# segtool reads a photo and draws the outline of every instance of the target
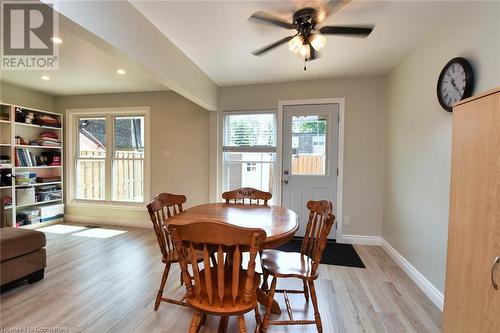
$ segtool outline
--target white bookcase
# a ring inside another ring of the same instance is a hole
[[[10,104],[0,103],[0,154],[3,159],[0,163],[0,173],[3,177],[0,183],[0,198],[8,197],[12,198],[12,205],[5,207],[6,226],[28,228],[35,228],[63,221],[63,216],[51,217],[52,211],[63,211],[64,207],[63,192],[64,163],[63,150],[63,129],[64,123],[61,114]],[[37,223],[19,226],[17,216],[28,211],[43,211],[47,220],[43,222],[33,219]],[[44,132],[56,134],[61,146],[45,146],[45,141],[39,145],[32,143]],[[16,184],[16,178],[27,173],[36,174],[37,183],[29,184]],[[41,125],[37,118],[47,116],[57,119],[60,125],[53,126],[49,125]],[[55,151],[60,158],[59,165],[49,165],[51,157]],[[36,191],[35,201],[31,200],[31,196],[27,196],[29,200],[21,201],[21,193],[31,193]],[[32,122],[20,119],[19,114],[29,115]],[[41,178],[55,178],[60,178],[53,181],[41,183]],[[41,161],[41,156],[49,157],[47,162]],[[8,174],[12,176],[10,184],[6,182]],[[49,187],[53,190],[45,192]],[[8,163],[4,160],[8,156]],[[19,151],[23,152],[22,158]],[[18,116],[16,121],[16,111]]]

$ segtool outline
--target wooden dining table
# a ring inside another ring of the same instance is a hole
[[[277,206],[256,205],[223,203],[209,203],[192,207],[176,215],[169,218],[169,224],[176,224],[178,225],[202,221],[218,221],[241,227],[256,228],[262,228],[266,233],[266,238],[263,245],[263,249],[270,248],[275,248],[286,243],[291,240],[298,228],[298,219],[296,213],[286,208]],[[266,305],[267,294],[262,290],[258,288],[257,295],[260,303]],[[274,301],[270,312],[278,314],[281,313],[278,303]]]

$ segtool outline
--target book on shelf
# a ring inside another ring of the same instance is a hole
[[[16,166],[21,167],[51,166],[61,166],[61,156],[60,152],[42,152],[39,156],[34,154],[33,152],[26,148],[16,148]]]
[[[36,156],[26,148],[17,148],[16,151],[16,166],[23,166],[28,167],[37,166]]]
[[[36,179],[36,183],[48,183],[59,182],[61,181],[61,177],[59,176],[53,176],[51,177],[37,177]]]

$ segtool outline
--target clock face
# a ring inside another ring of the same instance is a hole
[[[457,102],[462,99],[465,91],[466,82],[465,71],[461,65],[457,63],[453,63],[445,71],[443,80],[441,82],[441,94],[446,105],[451,107]]]
[[[437,88],[438,99],[441,105],[448,111],[452,111],[452,108],[455,103],[465,98],[470,97],[471,93],[471,87],[472,71],[469,62],[463,58],[454,58],[445,66],[440,75]]]

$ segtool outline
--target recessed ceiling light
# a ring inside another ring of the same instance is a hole
[[[55,44],[61,44],[63,42],[61,38],[54,36],[52,38],[51,36],[51,41]]]
[[[46,75],[42,75],[41,78],[41,79],[46,81],[50,80],[50,77]]]
[[[126,73],[127,72],[123,69],[118,69],[117,68],[116,73],[120,75],[125,75]]]

